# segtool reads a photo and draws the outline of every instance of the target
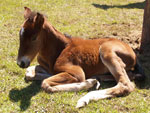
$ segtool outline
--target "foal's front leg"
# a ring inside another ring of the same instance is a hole
[[[97,79],[91,78],[89,79],[88,79],[82,82],[77,83],[73,83],[59,84],[54,82],[50,82],[53,84],[51,85],[49,85],[46,81],[46,79],[44,80],[42,84],[42,88],[47,92],[49,93],[50,92],[68,91],[73,91],[88,90],[90,88],[92,88],[97,82],[96,89],[100,87],[100,85],[99,81],[95,80]],[[54,84],[58,84],[59,85],[51,86]]]
[[[41,87],[47,92],[51,92],[66,91],[78,91],[84,89],[88,89],[94,86],[98,81],[95,79],[91,79],[85,80],[85,76],[83,71],[81,67],[77,66],[71,66],[73,65],[69,66],[71,65],[67,66],[64,66],[62,70],[66,70],[65,71],[57,74],[44,80]]]
[[[29,81],[34,80],[43,80],[51,76],[47,71],[46,73],[46,71],[42,66],[38,65],[36,66],[31,66],[27,68],[25,76],[25,79]]]

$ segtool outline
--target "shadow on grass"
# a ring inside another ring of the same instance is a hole
[[[137,88],[142,89],[150,89],[150,79],[146,74],[146,80],[142,80],[142,81],[135,80],[133,81],[135,84]],[[101,89],[104,89],[113,87],[118,84],[115,82],[101,82]]]
[[[32,97],[36,95],[40,90],[41,89],[40,86],[41,82],[39,81],[35,81],[33,82],[28,86],[24,88],[19,90],[17,89],[12,89],[9,93],[9,97],[11,101],[16,102],[20,101],[20,107],[21,111],[25,111],[30,105],[30,101]]]
[[[93,3],[92,5],[97,8],[100,8],[106,10],[110,8],[123,8],[132,9],[133,8],[144,9],[145,3],[145,1],[142,2],[132,3],[125,5],[102,5]]]
[[[138,83],[138,86],[142,89],[150,89],[150,51],[148,47],[148,51],[144,52],[146,53],[140,54],[139,53],[138,59],[139,59],[141,64],[143,68],[145,73],[145,77],[147,77],[144,79],[146,80],[140,83]]]

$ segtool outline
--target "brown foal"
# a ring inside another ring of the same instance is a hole
[[[24,17],[25,21],[20,31],[20,45],[18,55],[17,64],[22,68],[27,68],[26,77],[27,80],[43,80],[41,86],[46,92],[69,91],[78,91],[83,89],[87,89],[93,87],[97,83],[97,79],[91,78],[95,75],[101,76],[109,72],[113,75],[117,83],[117,85],[111,88],[100,90],[92,91],[80,99],[77,104],[77,108],[82,107],[89,103],[90,100],[95,100],[113,97],[123,95],[129,93],[133,91],[135,86],[130,80],[126,72],[135,68],[136,62],[136,56],[133,50],[125,43],[113,38],[87,39],[87,40],[80,38],[70,38],[64,35],[58,31],[49,23],[47,19],[43,14],[36,12],[32,12],[30,8],[25,7]],[[33,66],[29,67],[30,63],[35,57],[36,55],[39,65],[37,66]]]

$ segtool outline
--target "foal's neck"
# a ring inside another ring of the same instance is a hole
[[[45,27],[44,25],[46,32],[47,30],[48,37],[46,38],[50,38],[54,41],[56,42],[54,43],[59,43],[60,46],[60,44],[64,45],[68,44],[70,41],[71,40],[64,35],[58,31],[48,22],[46,22]]]
[[[56,60],[66,46],[70,41],[70,39],[66,37],[61,33],[56,30],[50,23],[46,22],[45,21],[41,34],[40,39],[39,43],[40,41],[40,48],[39,55],[42,59],[44,61],[47,63],[48,63],[50,71],[51,72],[53,73],[53,67],[56,61]]]

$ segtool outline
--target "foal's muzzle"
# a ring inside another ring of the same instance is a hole
[[[27,58],[27,57],[23,57],[17,60],[17,65],[21,68],[25,68],[29,67],[30,63],[30,59]]]

